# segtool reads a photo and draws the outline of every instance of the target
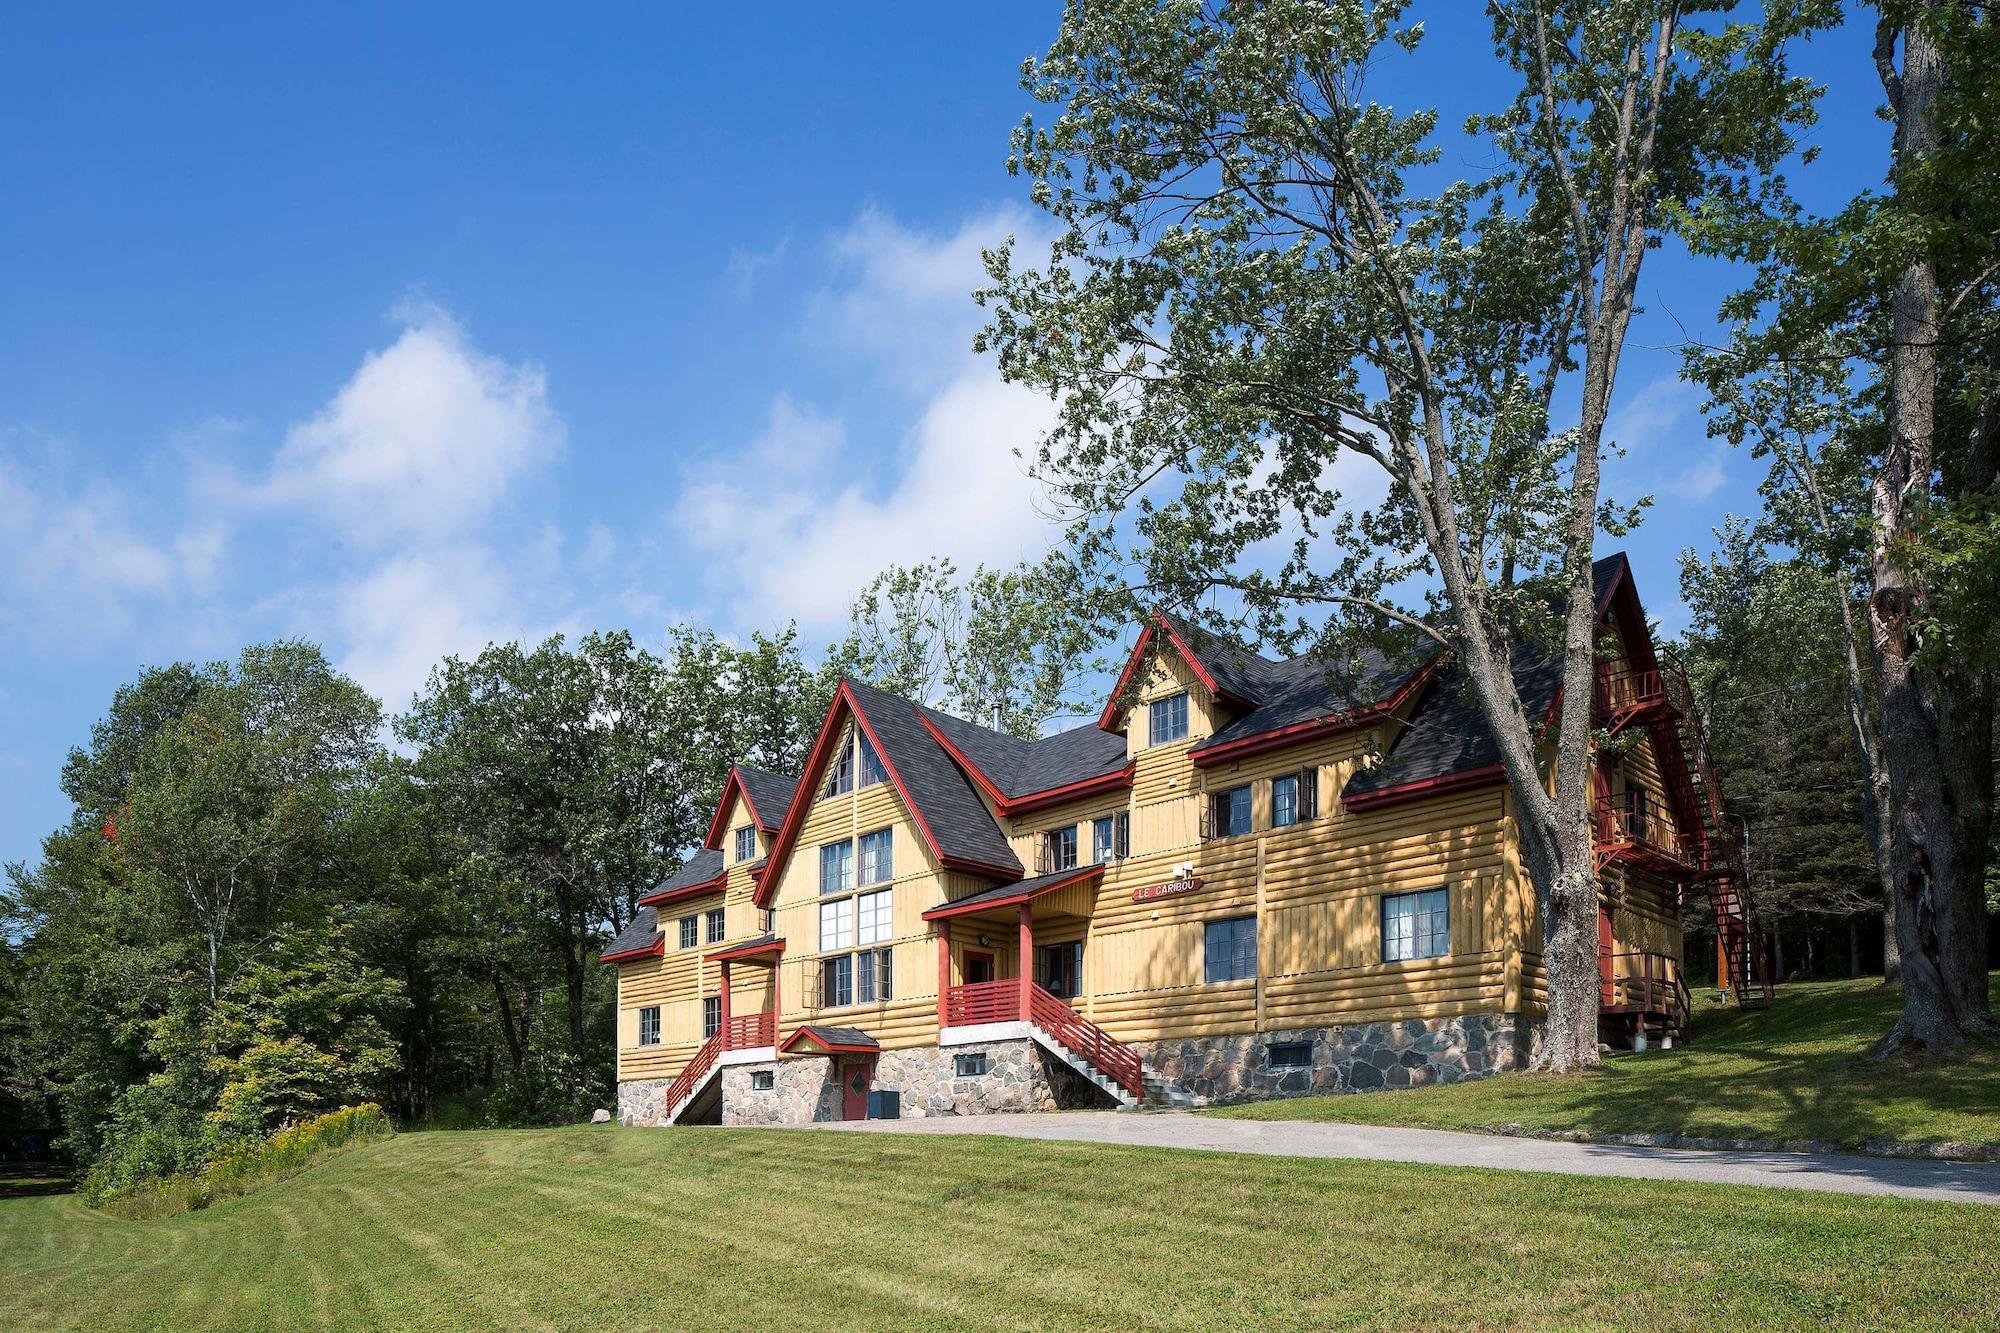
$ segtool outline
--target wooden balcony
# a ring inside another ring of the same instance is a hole
[[[1594,828],[1599,869],[1611,864],[1633,864],[1668,876],[1685,876],[1695,872],[1702,862],[1701,838],[1685,836],[1664,804],[1644,790],[1635,789],[1599,798],[1594,806]]]
[[[1020,1021],[1024,1015],[1019,979],[1008,978],[953,986],[946,991],[943,1013],[945,1026],[966,1026],[978,1024]]]
[[[726,1050],[760,1049],[775,1046],[776,1016],[768,1011],[745,1015],[732,1015],[722,1029],[722,1048]]]
[[[1598,721],[1614,734],[1635,722],[1651,721],[1672,712],[1672,704],[1661,672],[1656,669],[1641,670],[1613,669],[1607,664],[1600,664],[1596,680],[1596,707]]]
[[[1691,1010],[1691,1000],[1679,962],[1668,955],[1646,952],[1600,955],[1600,966],[1606,974],[1602,982],[1601,1012],[1664,1020],[1667,1027],[1684,1027]]]

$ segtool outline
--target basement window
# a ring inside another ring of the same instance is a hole
[[[1267,1046],[1267,1067],[1271,1069],[1286,1069],[1311,1067],[1311,1042],[1293,1042],[1273,1043]]]
[[[770,1091],[774,1089],[774,1071],[768,1070],[756,1070],[751,1073],[751,1087],[753,1091]]]
[[[987,1071],[987,1054],[983,1052],[957,1054],[954,1059],[955,1077],[963,1078],[984,1076]]]

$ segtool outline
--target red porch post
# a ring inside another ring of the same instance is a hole
[[[719,990],[720,1031],[723,1037],[722,1048],[728,1050],[730,1041],[729,1030],[731,1011],[731,962],[725,958],[721,964],[720,991]]]
[[[1033,937],[1030,902],[1024,901],[1019,906],[1018,958],[1017,969],[1019,976],[1020,1020],[1025,1023],[1031,1021],[1031,998],[1033,947]]]
[[[948,1007],[947,998],[950,985],[950,925],[948,921],[939,921],[938,926],[938,977],[937,1014],[940,1033],[948,1024]]]
[[[782,968],[782,955],[773,958],[770,988],[771,1032],[773,1045],[777,1042],[782,1015],[780,984]]]

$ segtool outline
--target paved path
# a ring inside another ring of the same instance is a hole
[[[1232,1120],[1172,1112],[1138,1114],[1086,1112],[973,1116],[829,1123],[816,1128],[869,1133],[969,1134],[1289,1156],[1353,1159],[1786,1188],[2000,1205],[2000,1164],[1973,1164],[1832,1154],[1689,1150],[1600,1145],[1464,1133],[1332,1123]]]

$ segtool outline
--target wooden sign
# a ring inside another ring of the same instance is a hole
[[[1199,876],[1187,875],[1161,884],[1137,887],[1133,890],[1132,899],[1135,903],[1171,897],[1198,891],[1203,887],[1204,882]]]

